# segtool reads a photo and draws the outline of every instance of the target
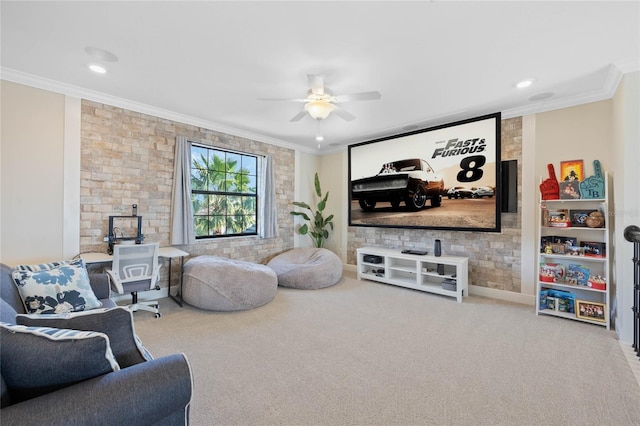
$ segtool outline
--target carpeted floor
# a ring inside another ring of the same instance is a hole
[[[170,299],[161,300],[162,319],[143,312],[135,313],[137,334],[155,357],[184,351],[192,366],[195,384],[191,413],[191,425],[547,425],[558,424],[595,425],[640,425],[640,387],[614,334],[599,326],[535,315],[533,307],[469,296],[461,305],[452,299],[367,281],[357,281],[353,272],[347,272],[338,285],[320,290],[279,289],[274,301],[254,310],[229,313],[208,312],[187,306],[180,308]]]

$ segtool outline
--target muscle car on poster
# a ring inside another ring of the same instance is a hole
[[[361,208],[366,211],[372,211],[378,202],[389,202],[393,208],[398,208],[403,201],[409,209],[418,210],[424,207],[427,200],[430,200],[431,206],[436,207],[440,206],[444,187],[443,179],[438,176],[428,163],[424,160],[416,158],[387,163],[383,165],[379,173],[374,176],[356,180],[351,182],[352,192],[352,198],[358,200]]]

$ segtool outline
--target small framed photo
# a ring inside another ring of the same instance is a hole
[[[576,316],[577,318],[601,322],[606,322],[606,304],[602,303],[579,300],[575,300],[576,306]]]
[[[560,163],[561,167],[561,172],[560,176],[562,181],[566,182],[571,181],[579,182],[584,180],[584,164],[583,160],[571,160],[569,161],[563,161]]]
[[[579,186],[579,182],[575,181],[564,181],[559,183],[560,199],[580,199],[581,197]]]
[[[591,242],[583,241],[579,244],[584,250],[584,255],[588,257],[595,257],[602,258],[606,257],[606,243],[602,242]]]
[[[570,227],[571,225],[569,215],[569,211],[566,209],[561,209],[559,210],[549,211],[547,217],[549,222],[544,226],[555,227]]]
[[[590,213],[597,210],[570,210],[569,214],[572,227],[587,227],[587,219]]]

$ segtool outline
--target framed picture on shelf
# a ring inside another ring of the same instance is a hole
[[[548,211],[548,223],[544,226],[555,227],[570,227],[571,225],[569,215],[569,211],[566,209],[559,209],[561,210]]]
[[[570,210],[569,213],[571,225],[573,227],[587,227],[587,219],[590,213],[597,210]]]
[[[597,257],[602,258],[606,257],[606,243],[602,242],[591,242],[583,241],[579,244],[584,250],[584,255],[590,257]]]
[[[571,160],[569,161],[563,161],[560,163],[561,167],[560,176],[562,181],[566,182],[570,181],[574,181],[579,182],[584,180],[584,164],[583,160]]]
[[[582,319],[602,322],[606,322],[606,304],[602,303],[586,301],[582,300],[576,300],[575,305],[576,317]]]
[[[560,193],[560,199],[580,199],[581,197],[579,186],[579,181],[564,181],[559,183]]]

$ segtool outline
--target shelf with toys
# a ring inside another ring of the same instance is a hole
[[[556,179],[554,165],[548,164],[549,177],[540,184],[541,195],[538,258],[539,271],[537,285],[538,302],[536,309],[537,315],[549,315],[597,324],[610,329],[611,252],[606,249],[611,247],[611,233],[609,211],[610,177],[602,171],[599,160],[593,161],[595,175],[585,178],[581,159],[561,163],[561,183]]]

